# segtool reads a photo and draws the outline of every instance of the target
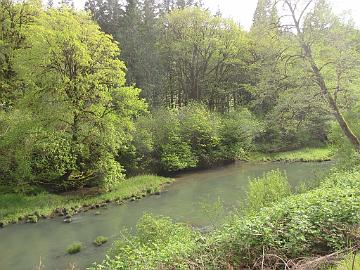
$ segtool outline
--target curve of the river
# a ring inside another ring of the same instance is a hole
[[[176,220],[196,226],[205,226],[209,224],[209,220],[200,206],[204,202],[210,204],[219,198],[224,202],[225,208],[229,209],[239,204],[244,198],[244,193],[249,179],[260,176],[265,172],[274,169],[285,171],[292,186],[296,185],[305,180],[311,181],[327,172],[332,167],[332,162],[314,163],[245,163],[239,162],[234,164],[214,169],[181,174],[175,183],[168,187],[168,191],[158,196],[151,196],[135,202],[129,202],[120,206],[110,206],[106,209],[101,209],[101,215],[96,215],[94,210],[74,216],[72,224],[64,224],[60,218],[49,220],[42,220],[35,224],[25,224],[11,225],[0,230],[0,269],[18,270],[31,269],[39,269],[40,260],[44,270],[66,269],[72,264],[76,265],[78,269],[84,269],[95,261],[101,261],[112,242],[123,228],[133,228],[139,218],[145,213],[169,216]],[[83,248],[80,253],[73,255],[66,255],[66,247],[77,240],[83,243]],[[110,242],[101,247],[94,247],[92,242],[99,235],[109,236]]]

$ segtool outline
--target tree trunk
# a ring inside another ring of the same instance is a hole
[[[298,20],[295,14],[295,9],[290,2],[286,0],[285,2],[291,12],[291,14],[297,33],[297,37],[301,48],[302,48],[305,58],[311,66],[312,71],[315,76],[316,81],[319,87],[322,94],[327,101],[331,109],[333,114],[341,129],[344,134],[348,139],[356,151],[360,153],[360,139],[356,136],[348,125],[345,119],[339,109],[335,100],[332,96],[327,87],[324,79],[312,55],[311,49],[309,45],[305,41],[303,33],[300,26],[301,14]],[[307,7],[301,12],[302,15]]]
[[[323,77],[312,56],[311,51],[307,44],[303,43],[302,46],[304,50],[306,58],[307,58],[311,66],[311,68],[316,78],[317,84],[319,85],[322,95],[326,98],[335,118],[343,132],[355,149],[356,151],[360,152],[360,139],[356,136],[348,125],[345,119],[339,109],[335,100],[329,92]]]

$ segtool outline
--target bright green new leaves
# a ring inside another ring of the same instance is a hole
[[[40,14],[33,23],[27,25],[24,31],[26,38],[26,46],[18,51],[15,62],[16,71],[26,84],[26,91],[24,97],[19,103],[19,110],[27,109],[31,119],[37,119],[36,123],[24,132],[31,134],[19,143],[23,144],[33,137],[35,141],[29,151],[27,169],[32,175],[30,180],[40,179],[57,190],[96,184],[109,188],[122,178],[122,169],[120,164],[114,159],[120,146],[127,140],[128,133],[132,128],[132,120],[145,106],[144,102],[138,98],[139,90],[132,87],[125,87],[125,65],[118,59],[119,51],[117,44],[113,42],[111,37],[101,32],[98,26],[91,21],[87,14],[65,9],[55,10],[51,9]],[[24,174],[23,180],[28,181]]]

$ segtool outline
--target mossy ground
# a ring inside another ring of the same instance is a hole
[[[26,220],[31,216],[35,216],[40,218],[50,217],[57,214],[55,213],[59,210],[66,214],[73,214],[85,208],[101,204],[118,201],[118,202],[126,200],[132,197],[141,197],[152,193],[159,192],[165,184],[173,181],[172,179],[168,178],[150,175],[144,175],[131,178],[120,183],[118,187],[113,191],[97,195],[81,195],[77,194],[67,195],[59,195],[46,193],[30,196],[19,194],[0,194],[0,225],[4,226],[10,223],[16,223],[20,221]]]

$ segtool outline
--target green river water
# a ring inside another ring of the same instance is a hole
[[[95,215],[97,210],[84,213],[74,216],[72,224],[65,224],[60,217],[49,220],[42,220],[35,224],[25,224],[11,225],[0,230],[0,270],[17,270],[38,269],[40,260],[44,270],[53,269],[67,269],[70,264],[75,264],[78,269],[84,269],[95,261],[101,261],[112,242],[124,228],[132,229],[139,218],[145,213],[169,216],[178,221],[201,227],[209,225],[210,221],[201,206],[204,202],[210,205],[220,198],[224,203],[225,209],[229,210],[238,205],[243,200],[246,186],[250,178],[260,176],[265,172],[274,169],[279,169],[286,172],[290,183],[294,187],[304,180],[311,181],[327,172],[332,166],[332,162],[314,163],[245,163],[240,162],[215,169],[186,173],[178,176],[176,182],[168,187],[168,191],[158,196],[151,196],[135,202],[128,202],[120,206],[110,206],[106,209],[100,209],[101,215]],[[74,255],[66,255],[66,247],[76,241],[83,242],[82,252]],[[93,246],[92,241],[99,235],[109,236],[109,242],[101,247]]]

